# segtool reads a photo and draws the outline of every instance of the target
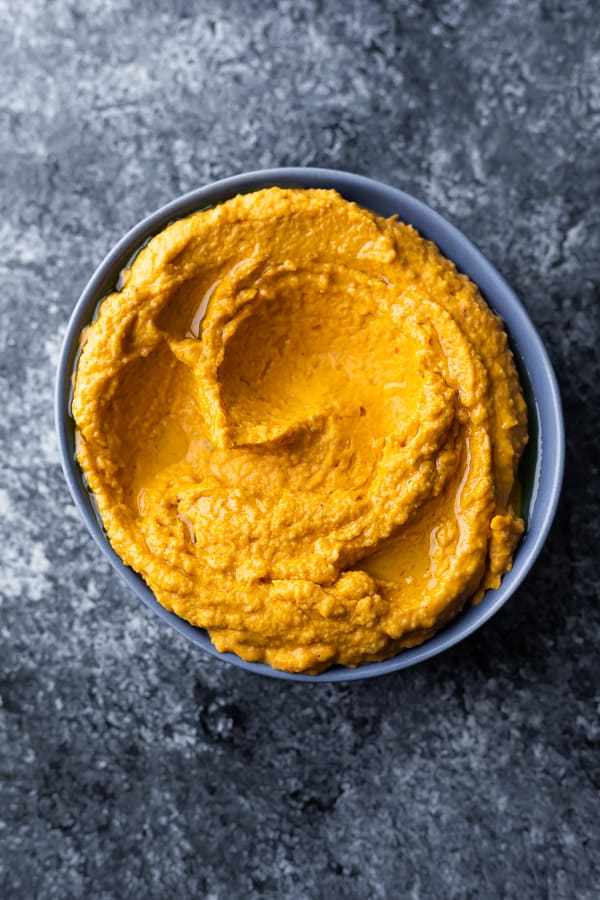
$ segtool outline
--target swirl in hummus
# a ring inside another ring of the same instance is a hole
[[[141,574],[162,606],[209,632],[215,648],[288,671],[317,673],[336,663],[354,666],[388,657],[429,638],[464,606],[501,582],[524,526],[512,505],[518,462],[527,438],[526,409],[503,324],[488,308],[475,285],[410,226],[375,215],[328,190],[270,189],[238,197],[172,224],[149,242],[124,274],[121,289],[105,298],[82,340],[72,407],[78,430],[78,456],[111,543],[124,562]]]

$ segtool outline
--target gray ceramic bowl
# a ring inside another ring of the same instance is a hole
[[[339,171],[308,168],[284,168],[241,174],[191,192],[154,213],[133,228],[104,259],[85,288],[70,319],[60,357],[56,388],[56,420],[63,468],[71,493],[94,540],[119,574],[147,606],[172,627],[209,653],[248,671],[289,681],[338,682],[369,678],[406,668],[436,655],[468,636],[498,611],[521,584],[541,550],[553,520],[561,488],[564,460],[564,431],[560,397],[553,369],[537,332],[511,288],[481,252],[460,231],[427,206],[401,191],[365,177]],[[318,676],[284,673],[264,664],[247,662],[232,654],[216,652],[207,633],[163,609],[139,575],[124,565],[110,546],[74,455],[74,425],[70,411],[72,375],[76,362],[81,331],[90,322],[100,300],[115,287],[122,269],[148,239],[174,220],[234,196],[273,185],[298,188],[334,188],[347,199],[386,217],[393,214],[416,227],[422,236],[435,242],[442,252],[478,285],[490,306],[504,319],[528,403],[531,439],[521,466],[526,533],[516,552],[512,570],[504,578],[499,589],[488,591],[479,604],[468,608],[432,639],[383,662],[367,664],[356,669],[335,667]]]

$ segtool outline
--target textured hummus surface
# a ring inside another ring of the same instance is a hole
[[[353,666],[385,658],[428,639],[469,601],[476,601],[507,572],[524,525],[514,508],[516,468],[527,438],[526,409],[502,322],[487,307],[475,286],[411,227],[370,213],[330,191],[269,189],[235,198],[170,225],[139,253],[117,291],[106,298],[83,338],[72,407],[78,430],[78,457],[114,550],[145,579],[160,603],[189,622],[207,629],[216,648],[289,671],[318,672],[336,663]]]

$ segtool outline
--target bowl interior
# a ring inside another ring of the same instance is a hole
[[[521,583],[539,553],[552,522],[560,491],[564,461],[564,438],[560,398],[552,367],[539,336],[512,290],[485,257],[461,232],[428,207],[405,193],[362,176],[331,170],[309,169],[275,169],[233,177],[188,194],[151,215],[128,233],[105,258],[84,290],[71,317],[60,356],[56,390],[56,418],[63,468],[71,493],[95,541],[116,570],[135,592],[161,619],[213,655],[252,672],[285,680],[324,682],[355,680],[380,675],[407,667],[438,654],[470,634],[496,612]],[[120,274],[151,237],[172,221],[245,192],[276,185],[282,187],[332,187],[345,197],[383,216],[395,215],[414,226],[424,237],[435,242],[443,254],[455,262],[457,268],[477,284],[490,307],[504,320],[528,405],[530,439],[521,463],[522,513],[527,523],[526,533],[514,556],[513,568],[496,591],[488,591],[479,604],[467,608],[427,643],[404,651],[390,659],[353,669],[337,666],[317,676],[280,672],[263,663],[249,663],[232,654],[215,651],[206,631],[191,625],[163,608],[139,575],[124,565],[109,544],[93,500],[75,458],[75,431],[71,411],[73,373],[78,361],[80,332],[94,317],[102,298],[118,286]]]

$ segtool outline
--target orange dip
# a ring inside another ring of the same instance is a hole
[[[140,573],[162,605],[192,623],[207,629],[216,648],[289,671],[317,673],[336,663],[353,666],[385,658],[427,639],[471,601],[501,583],[524,525],[511,505],[517,465],[527,438],[526,409],[503,324],[487,307],[474,284],[410,226],[377,216],[327,190],[283,190],[274,188],[235,198],[170,225],[139,253],[119,290],[106,298],[86,334],[76,376],[73,410],[79,432],[78,455],[112,545],[126,563]]]

